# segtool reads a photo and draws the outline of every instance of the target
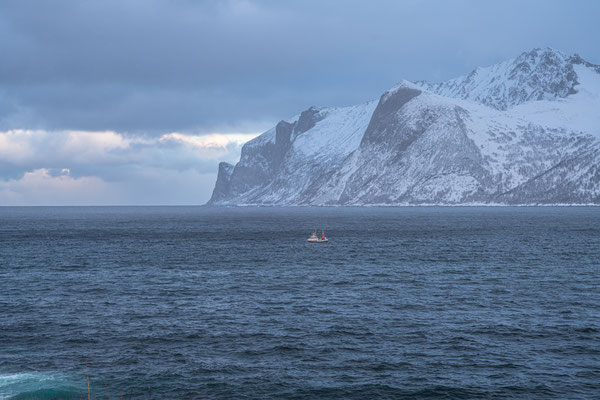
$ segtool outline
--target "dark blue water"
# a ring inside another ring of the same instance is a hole
[[[167,399],[242,398],[316,398],[363,399],[370,398],[587,399],[600,397],[600,208],[316,208],[93,207],[69,208],[0,208],[0,398],[87,398],[85,363],[87,359],[93,399],[107,399],[106,384],[114,397]],[[304,242],[314,228],[326,228],[331,243],[323,246]]]

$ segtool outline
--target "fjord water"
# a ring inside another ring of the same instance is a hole
[[[86,393],[85,361],[89,368],[93,398],[107,398],[105,383],[114,398],[132,392],[133,398],[177,399],[200,398],[541,398],[599,398],[600,389],[600,207],[489,208],[221,208],[199,207],[88,207],[20,208],[0,207],[0,398],[77,398]],[[325,228],[330,244],[306,244],[312,230]]]

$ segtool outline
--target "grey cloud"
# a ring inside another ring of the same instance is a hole
[[[180,171],[193,170],[199,173],[215,173],[219,161],[224,160],[232,162],[237,161],[242,143],[238,140],[232,140],[223,135],[222,145],[199,144],[172,139],[167,136],[159,138],[120,134],[112,132],[62,131],[49,132],[45,131],[30,131],[26,132],[0,132],[0,141],[6,148],[0,150],[0,180],[20,179],[25,173],[40,169],[47,169],[52,176],[62,173],[62,169],[68,169],[71,177],[95,176],[107,181],[120,181],[133,178],[145,169],[156,169],[166,171]],[[183,138],[197,139],[202,137],[179,135]]]
[[[66,131],[42,131],[0,131],[0,205],[16,204],[107,204],[199,204],[209,198],[219,161],[236,162],[239,158],[240,146],[254,135],[232,134],[226,135],[192,136],[174,133],[158,137],[120,134],[112,132]],[[113,193],[104,193],[94,201],[87,192],[93,189],[97,192],[102,188]]]
[[[553,46],[568,52],[580,52],[591,61],[600,62],[596,40],[600,32],[593,18],[600,13],[600,3],[593,1],[505,1],[497,3],[473,1],[382,1],[378,2],[326,1],[179,1],[157,0],[53,1],[5,0],[0,3],[0,129],[16,128],[110,130],[158,134],[169,131],[255,130],[295,114],[313,104],[322,106],[351,104],[378,97],[381,92],[400,79],[442,80],[467,72],[475,66],[489,64],[536,46]]]

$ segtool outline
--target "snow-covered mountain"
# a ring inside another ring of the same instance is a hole
[[[553,100],[559,98],[563,98],[576,93],[575,87],[578,83],[578,76],[575,70],[576,66],[582,65],[600,73],[600,67],[588,63],[577,55],[569,56],[551,49],[535,49],[530,52],[523,53],[517,57],[498,64],[487,67],[475,69],[468,75],[437,84],[429,84],[425,82],[417,82],[423,89],[443,96],[474,101],[500,110],[504,110],[526,102],[540,100]]]
[[[569,56],[552,49],[534,49],[515,58],[493,66],[477,69],[466,76],[438,84],[402,82],[383,94],[379,100],[344,108],[310,108],[291,120],[285,121],[244,145],[239,162],[235,166],[221,162],[217,180],[210,204],[231,205],[261,204],[266,205],[469,204],[600,204],[600,67],[585,61],[577,55]]]

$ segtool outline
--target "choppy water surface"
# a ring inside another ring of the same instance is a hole
[[[600,208],[339,208],[69,207],[61,208],[0,208],[0,398],[78,398],[86,392],[85,359],[89,367],[93,398],[107,398],[105,382],[113,398],[124,397],[166,399],[211,398],[599,398],[600,387]],[[325,245],[304,242],[314,228],[326,228],[331,243]]]

